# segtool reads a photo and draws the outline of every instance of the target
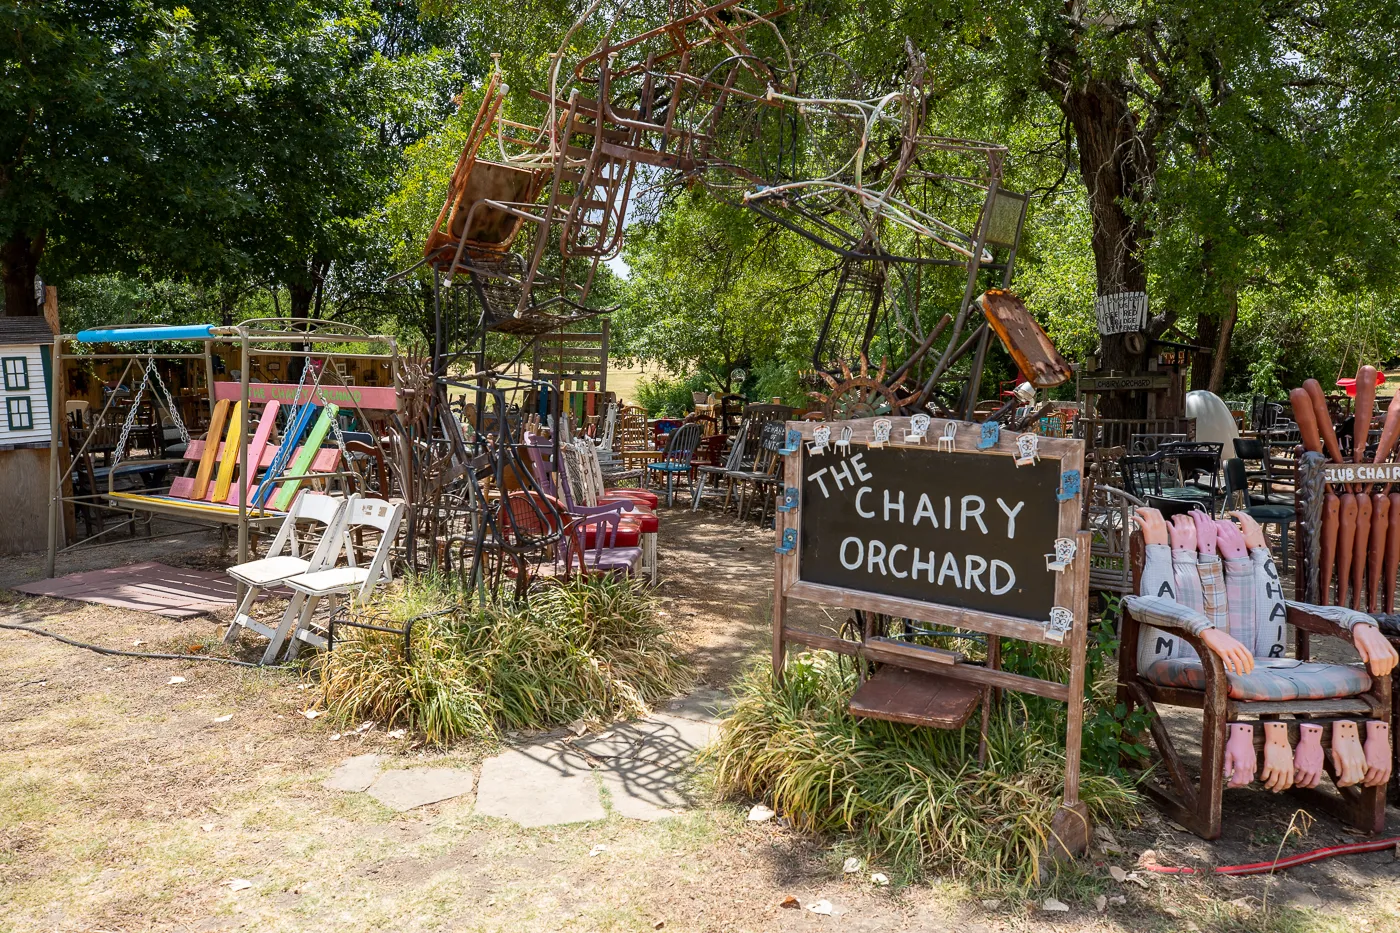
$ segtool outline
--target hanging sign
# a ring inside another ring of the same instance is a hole
[[[1147,324],[1148,298],[1145,292],[1131,291],[1108,295],[1101,295],[1096,298],[1095,304],[1098,332],[1102,335],[1136,332],[1145,330]]]

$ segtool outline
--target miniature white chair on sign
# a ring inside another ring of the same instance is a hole
[[[957,421],[950,421],[945,424],[943,434],[939,437],[937,447],[939,451],[956,452],[956,438],[958,426]]]
[[[263,659],[265,664],[274,660],[285,635],[277,638],[277,630],[253,618],[250,609],[261,594],[293,577],[333,566],[340,552],[341,528],[348,506],[359,497],[353,494],[348,499],[305,490],[297,496],[263,558],[229,568],[228,574],[247,588],[223,641],[232,643],[241,628],[252,630],[269,639],[270,643]],[[319,529],[320,541],[311,549],[307,539],[308,533]]]
[[[404,513],[403,500],[358,499],[348,507],[341,525],[340,541],[348,556],[349,565],[293,577],[285,581],[295,594],[284,617],[280,631],[289,630],[293,618],[297,624],[288,643],[288,660],[295,659],[303,643],[324,649],[326,645],[325,637],[314,631],[312,619],[319,602],[326,597],[332,600],[332,613],[342,598],[349,596],[353,602],[363,600],[381,583],[391,581],[392,575],[389,559]],[[380,531],[380,539],[367,566],[358,566],[350,533],[361,528],[371,528]]]
[[[1017,436],[1016,440],[1017,454],[1014,462],[1017,467],[1038,463],[1038,435],[1031,433],[1024,433]]]
[[[926,438],[927,432],[932,420],[928,414],[919,413],[910,417],[910,426],[904,433],[904,444],[922,444]]]

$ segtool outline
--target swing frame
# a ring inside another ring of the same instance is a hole
[[[229,326],[200,325],[186,326],[123,325],[55,336],[51,377],[52,411],[64,413],[68,394],[63,364],[77,360],[126,361],[117,385],[126,384],[129,375],[139,380],[146,367],[167,360],[204,360],[205,400],[212,413],[217,397],[213,348],[220,345],[238,352],[239,476],[249,477],[251,363],[260,358],[303,358],[323,361],[315,380],[295,387],[294,398],[302,404],[318,404],[317,395],[324,399],[324,379],[334,389],[352,390],[336,371],[336,361],[371,360],[389,363],[391,388],[400,396],[402,372],[396,341],[392,336],[371,334],[361,328],[330,321],[257,318]],[[76,450],[68,450],[67,417],[51,417],[51,461],[49,491],[49,526],[46,578],[54,577],[57,555],[76,549],[108,546],[119,541],[98,541],[123,528],[148,527],[154,514],[184,524],[238,528],[237,564],[249,560],[251,532],[280,524],[284,515],[264,506],[250,506],[248,495],[241,495],[237,506],[151,497],[127,502],[111,496],[117,464],[108,472],[106,492],[96,488],[79,496],[70,483],[73,465],[86,451],[91,438]],[[127,515],[123,521],[80,540],[65,541],[65,509],[78,504]],[[173,349],[162,353],[151,346],[178,341],[203,343],[202,353]],[[301,480],[352,479],[345,463],[334,473],[306,473]],[[350,402],[339,407],[354,412],[362,423],[369,423],[353,390]],[[117,395],[114,391],[95,416],[93,428],[101,426]],[[184,458],[141,461],[151,465],[187,463]],[[123,351],[112,345],[142,343],[147,349]],[[385,348],[388,352],[353,352],[343,347]],[[157,406],[169,407],[153,386],[149,387]],[[74,345],[94,345],[99,352],[77,352]],[[301,395],[308,388],[313,396],[302,402]],[[133,413],[142,399],[133,396]],[[318,353],[316,346],[337,345]]]

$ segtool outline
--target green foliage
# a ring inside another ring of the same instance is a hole
[[[483,608],[429,579],[411,580],[376,598],[369,608],[398,622],[442,609],[448,612],[419,621],[414,627],[411,663],[405,663],[400,637],[352,628],[320,662],[329,713],[347,724],[368,718],[422,732],[429,741],[442,744],[465,738],[493,738],[504,730],[547,729],[581,719],[601,723],[645,714],[650,704],[684,691],[692,682],[689,667],[679,659],[667,627],[658,619],[656,598],[638,582],[610,576],[545,583],[532,592],[528,605],[505,603]]]
[[[910,878],[931,870],[952,871],[981,886],[1029,888],[1036,883],[1050,845],[1050,823],[1063,789],[1063,722],[1012,694],[990,722],[987,765],[977,765],[978,733],[976,723],[952,732],[851,717],[845,705],[855,685],[854,674],[826,653],[808,653],[789,659],[783,685],[775,687],[766,663],[751,668],[740,681],[735,709],[708,755],[719,791],[728,795],[765,799],[800,830],[846,834],[870,856]],[[1140,801],[1130,784],[1095,770],[1086,760],[1080,794],[1097,820],[1134,822]]]
[[[693,392],[705,391],[708,381],[705,376],[699,374],[683,378],[660,374],[641,378],[636,385],[636,404],[654,417],[680,417],[694,409]]]

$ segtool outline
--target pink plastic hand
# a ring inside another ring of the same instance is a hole
[[[1320,725],[1303,723],[1300,727],[1300,740],[1295,750],[1294,763],[1295,770],[1294,779],[1295,786],[1302,788],[1314,788],[1319,784],[1323,771],[1324,758],[1321,743],[1322,729]]]
[[[1235,559],[1245,557],[1248,552],[1245,538],[1235,524],[1227,519],[1220,519],[1215,522],[1217,530],[1217,548],[1222,557],[1229,559]]]
[[[1197,548],[1199,553],[1207,556],[1216,555],[1216,548],[1217,528],[1213,519],[1205,511],[1194,510],[1188,513],[1195,524],[1197,533]]]
[[[1173,552],[1194,552],[1196,548],[1196,530],[1194,522],[1185,515],[1178,514],[1172,517],[1171,525],[1169,531]]]
[[[1367,664],[1373,676],[1384,677],[1390,674],[1400,660],[1395,649],[1386,637],[1380,633],[1376,626],[1364,623],[1360,623],[1354,626],[1351,632],[1353,643],[1363,662]]]
[[[1366,739],[1364,749],[1367,766],[1366,775],[1362,782],[1365,786],[1382,787],[1389,783],[1393,760],[1388,724],[1378,720],[1366,721]]]
[[[1151,545],[1168,543],[1167,531],[1165,521],[1158,509],[1142,507],[1135,510],[1134,519],[1142,533],[1145,544]]]
[[[1263,753],[1263,765],[1260,775],[1260,779],[1267,789],[1275,793],[1288,789],[1293,785],[1294,771],[1294,760],[1293,753],[1288,737],[1288,725],[1282,722],[1264,722],[1265,741]]]
[[[1224,759],[1224,775],[1229,779],[1228,787],[1244,787],[1253,781],[1256,768],[1256,757],[1253,742],[1253,729],[1250,723],[1229,723]]]
[[[1250,549],[1266,546],[1266,539],[1262,528],[1257,521],[1242,510],[1229,513],[1238,521],[1243,534],[1246,546]]]
[[[1254,658],[1250,651],[1230,634],[1219,629],[1211,628],[1203,631],[1200,636],[1210,650],[1221,658],[1227,672],[1237,674],[1248,674],[1254,670]]]
[[[1364,751],[1360,742],[1357,723],[1349,720],[1337,720],[1332,723],[1332,744],[1331,748],[1333,767],[1336,774],[1335,784],[1339,787],[1352,786],[1362,781],[1366,772],[1366,761]]]

